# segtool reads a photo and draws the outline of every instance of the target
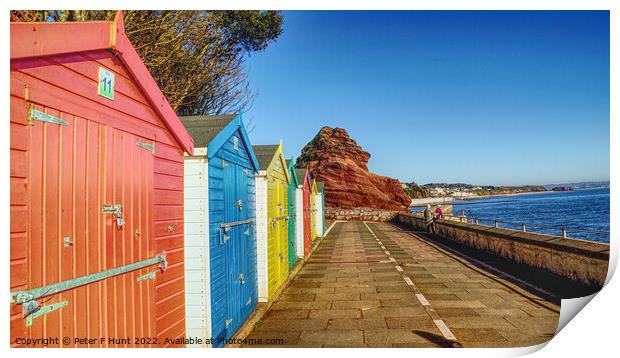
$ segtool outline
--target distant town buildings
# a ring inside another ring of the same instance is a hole
[[[412,199],[419,198],[431,198],[444,197],[463,198],[479,196],[499,195],[503,195],[527,192],[539,192],[548,190],[543,186],[536,186],[532,185],[520,186],[484,186],[461,183],[450,184],[446,183],[434,183],[419,185],[412,183],[401,183],[405,191]]]

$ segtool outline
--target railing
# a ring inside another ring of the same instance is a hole
[[[513,226],[504,228],[515,230],[514,227],[518,227],[523,232],[542,233],[547,234],[543,232],[537,232],[533,230],[527,230],[530,228],[546,230],[549,232],[557,232],[561,235],[553,235],[556,236],[560,236],[563,238],[573,238],[568,236],[571,233],[579,233],[600,236],[610,236],[609,232],[594,231],[561,227],[547,226],[531,224],[510,222],[501,220],[463,216],[443,215],[443,218],[449,220],[498,228],[502,228],[501,224]],[[483,223],[491,223],[491,225],[487,225]]]

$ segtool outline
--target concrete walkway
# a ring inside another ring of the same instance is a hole
[[[556,303],[523,289],[497,274],[478,268],[469,262],[414,234],[404,232],[386,223],[337,222],[320,246],[248,337],[248,346],[256,347],[512,347],[539,344],[552,338],[558,324],[559,307]]]

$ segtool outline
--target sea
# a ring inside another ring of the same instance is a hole
[[[561,236],[561,228],[566,227],[568,237],[600,242],[609,243],[610,221],[610,188],[594,188],[560,192],[533,193],[456,201],[452,202],[455,216],[464,212],[465,216],[479,219],[479,224],[493,226],[495,220],[500,221],[500,227],[518,230],[522,229],[521,223],[526,224],[526,230],[528,231]],[[572,231],[572,230],[584,230],[588,232]],[[540,228],[534,226],[543,226],[547,228]],[[419,211],[420,207],[412,210]],[[606,234],[598,234],[593,232],[604,233]]]

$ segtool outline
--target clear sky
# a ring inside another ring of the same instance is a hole
[[[301,149],[323,126],[342,127],[371,155],[369,170],[409,182],[463,182],[475,184],[507,185],[540,184],[609,179],[609,12],[565,11],[518,11],[506,12],[484,11],[373,11],[316,12],[284,12],[283,34],[263,52],[252,54],[247,63],[251,82],[258,95],[244,118],[255,126],[250,135],[253,144],[277,143],[282,137],[287,157],[299,155]]]

